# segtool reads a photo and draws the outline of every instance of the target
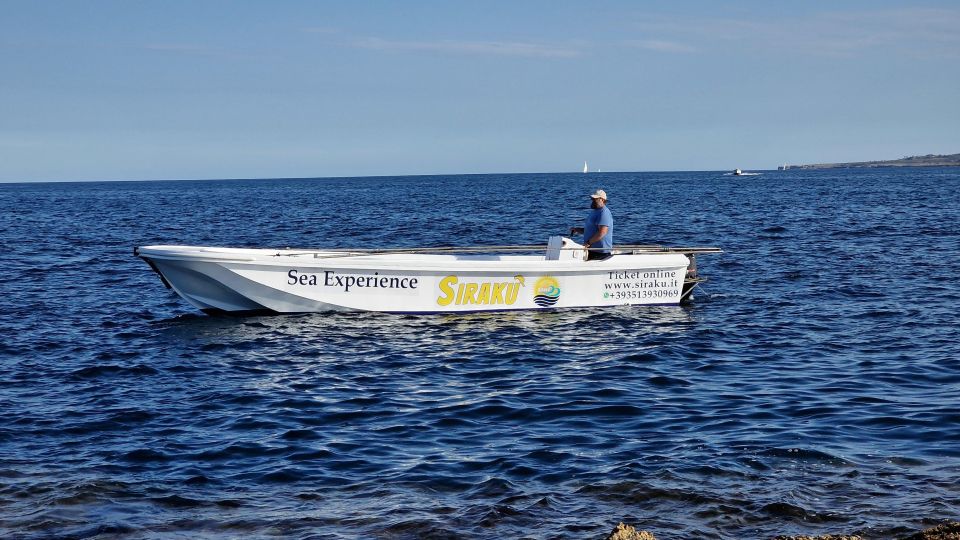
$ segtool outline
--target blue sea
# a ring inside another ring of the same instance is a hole
[[[778,534],[860,533],[867,538],[893,538],[960,514],[960,169],[877,169],[768,172],[756,177],[735,177],[716,172],[479,175],[363,178],[0,184],[0,538],[602,539],[620,520],[651,531],[659,538],[770,538]],[[699,257],[700,274],[709,278],[688,306],[447,315],[317,314],[233,318],[204,316],[166,288],[132,248],[152,244],[331,248],[537,244],[582,222],[597,187],[609,193],[617,243],[721,246],[725,253]]]

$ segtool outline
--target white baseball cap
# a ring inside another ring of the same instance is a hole
[[[601,189],[597,189],[592,195],[591,193],[591,198],[601,198],[599,199],[607,200],[607,196],[605,191]]]

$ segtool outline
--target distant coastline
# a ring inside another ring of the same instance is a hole
[[[869,168],[892,167],[937,167],[960,166],[960,153],[948,155],[938,155],[930,154],[922,156],[911,156],[893,160],[839,163],[828,163],[797,165],[787,165],[786,169],[819,169],[842,168]]]

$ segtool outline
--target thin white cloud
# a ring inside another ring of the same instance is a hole
[[[626,45],[657,52],[670,53],[693,53],[698,50],[694,47],[686,44],[673,41],[649,39],[647,40],[629,40],[625,42]]]
[[[491,55],[544,58],[573,58],[582,56],[582,51],[574,47],[528,42],[491,41],[466,41],[450,40],[428,41],[403,41],[387,40],[379,38],[367,38],[354,41],[353,45],[360,48],[385,51],[423,51],[456,54]]]
[[[826,56],[851,57],[875,48],[888,47],[899,53],[919,57],[960,57],[960,9],[905,8],[907,9],[864,11],[830,11],[803,17],[772,20],[732,18],[682,20],[657,16],[645,16],[635,27],[645,34],[654,34],[663,39],[632,42],[638,46],[646,42],[649,49],[655,49],[657,43],[672,44],[682,43],[699,50],[722,44],[745,45],[755,49],[787,49],[796,53]]]
[[[269,58],[267,55],[251,53],[220,48],[188,44],[168,43],[153,43],[140,46],[140,48],[153,51],[172,53],[194,56],[216,57],[221,58],[240,59],[244,60]]]
[[[308,27],[301,30],[307,33],[321,34],[332,35],[341,33],[341,29],[330,27]]]
[[[169,52],[178,52],[192,54],[213,54],[213,49],[199,46],[182,44],[169,44],[155,43],[143,45],[143,48],[150,50]]]
[[[944,52],[960,53],[960,10],[917,8],[868,12],[834,13],[822,15],[819,19],[821,35],[829,46],[840,52],[853,51],[893,44],[903,45],[909,50],[922,50],[931,51],[938,48]]]

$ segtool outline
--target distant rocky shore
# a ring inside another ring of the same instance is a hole
[[[786,169],[819,169],[842,168],[869,168],[892,167],[935,167],[960,166],[960,153],[948,155],[938,155],[930,154],[922,156],[910,156],[895,160],[837,163],[829,163],[798,165],[787,165]]]
[[[960,540],[960,522],[948,521],[936,526],[899,539],[900,540]],[[639,531],[634,527],[620,522],[608,536],[605,540],[656,540],[655,536],[647,531]],[[773,537],[773,540],[866,540],[866,538],[858,535],[829,534],[817,536],[785,536],[781,535]]]

